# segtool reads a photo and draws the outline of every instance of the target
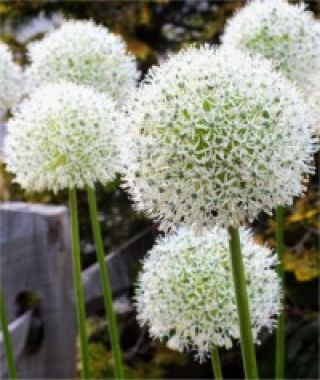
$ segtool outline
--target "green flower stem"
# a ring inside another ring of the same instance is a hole
[[[241,347],[245,374],[247,379],[258,379],[258,375],[255,351],[251,327],[250,311],[246,286],[246,280],[244,267],[242,257],[239,232],[238,228],[229,227],[229,242],[231,258],[233,276],[237,306],[239,319],[241,340]]]
[[[211,360],[214,377],[217,380],[223,380],[223,376],[222,372],[221,365],[220,361],[218,348],[215,346],[214,346],[211,352]]]
[[[16,379],[18,378],[17,374],[17,370],[15,364],[13,349],[9,331],[6,311],[5,302],[4,296],[2,291],[0,288],[0,326],[2,331],[5,353],[9,377],[11,379]]]
[[[73,276],[74,284],[76,307],[77,320],[80,339],[80,345],[82,364],[82,378],[87,380],[91,378],[90,374],[89,355],[89,350],[87,336],[86,320],[84,296],[84,292],[82,283],[80,250],[79,229],[78,219],[77,198],[77,194],[75,189],[69,189],[69,203],[71,218],[72,251]]]
[[[116,315],[113,308],[112,292],[108,270],[106,266],[104,248],[101,232],[100,225],[98,221],[97,203],[96,199],[95,190],[89,187],[88,186],[87,191],[89,206],[91,222],[96,249],[103,291],[104,301],[107,317],[107,323],[109,327],[109,331],[113,355],[114,359],[115,375],[117,379],[124,379],[124,371],[122,359],[122,356],[119,338]]]
[[[279,263],[277,267],[282,289],[282,295],[281,299],[282,305],[282,309],[280,314],[278,318],[278,325],[276,337],[276,354],[275,363],[276,361],[275,378],[278,380],[284,379],[285,363],[285,314],[284,310],[285,304],[285,294],[284,296],[285,288],[285,284],[283,263],[284,249],[284,210],[282,206],[278,206],[275,213],[276,223],[276,249],[278,256]]]

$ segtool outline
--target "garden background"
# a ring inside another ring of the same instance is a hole
[[[60,24],[63,18],[92,19],[122,35],[128,45],[128,49],[136,56],[143,76],[150,66],[164,59],[169,54],[191,43],[218,43],[226,21],[236,10],[245,4],[245,0],[223,1],[192,0],[176,1],[165,0],[143,1],[108,0],[102,1],[42,1],[13,0],[0,2],[0,39],[9,44],[14,52],[16,60],[23,65],[27,62],[26,45]],[[296,201],[293,207],[288,209],[285,228],[286,308],[286,333],[287,345],[286,370],[288,378],[319,378],[319,287],[320,265],[319,254],[320,200],[319,171],[310,180],[306,196]],[[200,365],[194,361],[191,355],[177,353],[169,350],[159,343],[150,341],[147,331],[139,329],[135,321],[134,308],[129,304],[126,312],[121,316],[122,344],[125,354],[128,378],[200,378],[211,377],[210,362]],[[120,178],[106,188],[98,187],[99,206],[106,252],[114,250],[147,228],[154,228],[149,220],[133,211],[128,197],[119,186]],[[98,304],[92,306],[88,323],[90,327],[90,346],[93,363],[94,377],[98,378],[111,377],[112,372],[110,346],[104,329],[103,306]],[[0,201],[22,201],[60,204],[67,202],[67,194],[59,194],[59,198],[49,193],[40,194],[24,193],[14,184],[2,165],[0,172]],[[80,194],[80,208],[83,263],[85,269],[96,260],[91,234],[85,194]],[[241,361],[239,348],[221,354],[225,377],[236,378],[241,376]],[[264,351],[258,357],[262,379],[273,375],[274,347],[274,337],[269,337],[264,343]],[[254,226],[257,240],[274,245],[274,222],[262,214]],[[308,8],[320,19],[320,1],[307,1]],[[133,284],[138,268],[138,264],[131,272]],[[127,301],[132,294],[125,294]]]

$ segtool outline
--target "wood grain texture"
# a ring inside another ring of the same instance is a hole
[[[41,299],[40,317],[43,321],[44,331],[44,338],[37,352],[30,353],[26,348],[18,363],[18,370],[21,378],[43,379],[48,378],[75,378],[75,345],[76,333],[74,309],[72,298],[72,282],[69,227],[67,209],[61,206],[54,206],[19,203],[1,203],[0,208],[0,277],[7,302],[8,317],[11,322],[17,317],[17,306],[15,302],[17,296],[23,292],[33,292]]]

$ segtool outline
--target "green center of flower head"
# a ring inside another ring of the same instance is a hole
[[[67,162],[67,157],[65,154],[61,154],[57,153],[58,154],[49,161],[47,165],[47,170],[50,171],[54,172],[56,171],[58,167],[65,166]]]
[[[269,26],[265,26],[255,35],[248,39],[243,39],[242,43],[251,50],[258,52],[262,54],[267,58],[272,59],[276,58],[275,63],[277,68],[284,70],[288,69],[286,62],[284,53],[288,47],[290,42],[290,37],[287,33],[281,34],[270,34],[268,27]],[[279,59],[282,58],[280,63]]]
[[[224,85],[225,90],[221,91],[214,85],[208,84],[207,80],[202,81],[196,92],[184,85],[184,91],[179,96],[179,103],[173,105],[170,121],[159,124],[156,129],[151,117],[143,126],[142,134],[148,136],[155,134],[157,143],[171,148],[166,156],[167,161],[170,166],[185,166],[184,170],[179,171],[179,179],[191,178],[194,191],[191,198],[198,199],[198,191],[206,196],[208,192],[207,187],[210,181],[214,181],[221,190],[230,184],[236,186],[240,189],[250,189],[256,184],[257,172],[266,171],[266,164],[272,151],[268,143],[269,137],[274,135],[274,131],[281,117],[281,107],[280,100],[277,96],[267,101],[250,96],[250,92],[245,93],[237,88],[237,82],[231,80]],[[175,180],[175,175],[169,175],[165,178]],[[180,102],[188,106],[179,108]],[[160,174],[161,166],[157,172],[151,176]],[[164,170],[167,171],[168,166],[164,164]],[[257,138],[259,142],[259,149],[257,149]],[[277,135],[282,132],[279,127]],[[175,194],[180,195],[180,190]],[[188,174],[189,170],[193,178]],[[278,143],[274,142],[275,148]]]
[[[259,135],[262,142],[273,127],[269,111],[265,109],[263,104],[258,103],[254,104],[250,107],[247,106],[247,100],[237,96],[231,96],[225,103],[223,107],[217,108],[214,96],[209,96],[203,100],[202,106],[203,118],[197,120],[193,133],[187,136],[182,134],[181,143],[186,142],[192,146],[194,157],[201,162],[202,159],[213,154],[212,160],[206,160],[204,165],[208,168],[218,161],[225,161],[224,165],[234,164],[239,165],[244,155],[254,158],[254,149],[250,142],[252,138],[252,128]],[[187,124],[180,127],[188,130],[188,122],[192,120],[188,110],[184,109],[182,112]],[[222,182],[226,179],[225,173],[221,173],[217,176]],[[242,145],[241,150],[237,149],[240,145],[243,138],[248,143]],[[230,128],[223,128],[227,125]],[[245,107],[246,111],[242,111]],[[252,144],[256,138],[256,134]],[[238,173],[235,173],[236,178]]]
[[[176,112],[172,113],[170,122],[162,123],[155,129],[152,119],[149,114],[145,115],[146,122],[141,130],[141,135],[150,136],[156,133],[156,141],[166,146],[175,146],[177,149],[170,149],[169,162],[176,163],[187,158],[186,169],[190,170],[203,167],[207,170],[213,169],[219,165],[220,173],[212,171],[211,176],[216,176],[222,184],[231,179],[240,182],[240,188],[250,186],[251,180],[243,180],[239,171],[231,168],[237,168],[245,158],[246,164],[254,163],[255,157],[257,153],[255,148],[257,135],[261,145],[260,154],[263,154],[263,148],[266,135],[271,134],[274,124],[265,103],[250,99],[240,93],[234,92],[226,93],[225,99],[216,99],[214,88],[206,85],[203,97],[199,97],[197,105],[193,108],[175,108]],[[262,170],[266,166],[260,163],[258,169]],[[279,99],[275,97],[274,105],[276,108]],[[199,191],[200,182],[194,185]]]

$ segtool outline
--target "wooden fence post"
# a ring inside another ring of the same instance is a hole
[[[26,346],[17,363],[20,378],[38,379],[55,378],[75,378],[76,352],[75,344],[76,336],[76,327],[72,294],[72,281],[69,228],[67,208],[60,206],[40,205],[21,203],[1,203],[0,208],[0,278],[5,296],[9,320],[12,321],[18,317],[16,300],[20,297],[20,302],[24,295],[30,292],[40,298],[38,321],[43,324],[43,337],[35,335],[41,341],[33,342],[33,347]]]

